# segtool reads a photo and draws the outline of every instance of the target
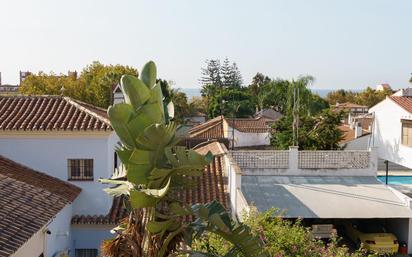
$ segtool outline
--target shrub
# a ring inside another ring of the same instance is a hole
[[[340,246],[339,242],[339,238],[332,238],[328,243],[318,240],[312,239],[309,229],[304,227],[299,220],[293,221],[282,219],[274,208],[263,213],[252,213],[246,218],[245,222],[252,230],[254,234],[262,238],[265,243],[265,247],[271,256],[280,257],[362,257],[366,256],[371,257],[377,255],[369,254],[362,250],[358,250],[353,253],[349,252],[349,249],[345,246]],[[194,243],[195,250],[201,250],[218,255],[226,252],[232,246],[217,235],[207,234]]]

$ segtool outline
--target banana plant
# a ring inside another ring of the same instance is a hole
[[[106,241],[102,247],[104,256],[114,257],[123,256],[162,257],[182,253],[180,248],[182,242],[190,246],[193,239],[200,236],[205,232],[216,233],[232,243],[235,247],[225,256],[264,256],[262,252],[263,244],[258,238],[252,235],[247,227],[232,220],[221,204],[215,201],[205,205],[198,204],[193,206],[188,206],[181,202],[177,196],[179,192],[192,185],[193,177],[202,175],[205,166],[212,161],[213,156],[210,152],[205,155],[201,155],[195,151],[177,145],[178,141],[176,134],[177,125],[173,120],[173,103],[164,104],[161,86],[157,78],[156,64],[149,62],[143,67],[140,77],[126,75],[122,76],[120,83],[125,102],[112,105],[108,110],[108,115],[112,126],[120,140],[116,151],[122,163],[121,169],[115,172],[111,178],[99,180],[103,183],[112,184],[104,191],[115,197],[123,196],[126,200],[125,205],[130,214],[120,225],[112,230],[116,235],[114,239]],[[186,256],[201,256],[200,253],[185,251]],[[195,222],[185,222],[187,215],[195,218]]]

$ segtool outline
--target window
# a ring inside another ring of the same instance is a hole
[[[97,257],[98,253],[98,250],[96,249],[75,249],[75,257]]]
[[[407,146],[411,146],[412,148],[412,121],[410,120],[402,120],[402,144]]]
[[[68,159],[68,172],[69,180],[93,180],[93,159]]]

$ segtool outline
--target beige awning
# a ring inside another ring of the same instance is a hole
[[[396,195],[388,188],[374,177],[336,177],[296,176],[242,176],[242,191],[248,203],[256,206],[259,211],[264,211],[272,207],[275,207],[284,211],[284,216],[292,218],[302,217],[303,218],[412,218],[412,211],[401,198]]]

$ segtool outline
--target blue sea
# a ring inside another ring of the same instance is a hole
[[[180,90],[186,94],[188,98],[189,99],[190,99],[194,96],[200,96],[200,88],[181,88]],[[318,94],[319,96],[324,97],[330,92],[335,90],[337,89],[311,89],[312,91],[313,92]],[[358,90],[354,90],[350,89],[353,91],[360,91]]]

